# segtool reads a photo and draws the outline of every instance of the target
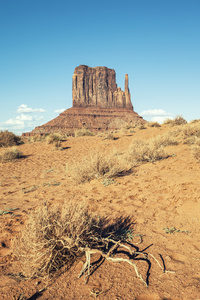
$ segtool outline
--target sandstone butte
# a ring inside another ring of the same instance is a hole
[[[58,132],[62,134],[71,133],[77,129],[86,128],[92,131],[98,131],[115,130],[119,129],[125,125],[129,124],[133,125],[144,122],[143,118],[136,113],[133,109],[133,106],[131,102],[131,95],[129,89],[128,74],[125,75],[125,88],[123,92],[120,87],[117,87],[116,80],[116,74],[114,69],[110,69],[106,67],[89,67],[85,65],[81,65],[75,68],[72,80],[72,89],[73,107],[62,112],[59,116],[45,124],[37,127],[31,132],[23,133],[24,136],[29,136],[39,134],[43,135],[46,134]]]

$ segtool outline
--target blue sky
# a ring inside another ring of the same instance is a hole
[[[18,134],[32,130],[37,126],[43,124],[56,117],[62,109],[66,109],[72,107],[72,75],[76,66],[83,64],[93,67],[98,66],[105,66],[115,69],[118,86],[124,89],[124,74],[129,73],[129,86],[135,111],[142,115],[146,120],[161,120],[166,117],[181,115],[189,121],[200,117],[200,0],[106,0],[99,1],[35,0],[0,0],[0,130],[8,129]]]

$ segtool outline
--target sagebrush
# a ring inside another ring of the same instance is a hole
[[[9,147],[17,145],[21,142],[21,138],[13,133],[14,132],[10,132],[7,130],[5,131],[0,131],[0,147]]]
[[[17,159],[22,157],[23,155],[23,153],[16,148],[18,147],[12,147],[10,148],[9,148],[5,150],[0,153],[0,161],[2,162],[13,161]]]
[[[90,180],[101,177],[106,176],[111,178],[112,177],[118,176],[127,171],[130,169],[130,165],[125,158],[113,152],[108,154],[105,154],[93,152],[86,156],[80,161],[74,161],[72,162],[70,167],[69,167],[72,178],[78,183],[83,183]]]
[[[115,226],[108,225],[108,220],[93,213],[89,212],[87,205],[83,203],[68,202],[70,203],[65,203],[61,206],[50,206],[46,203],[31,213],[30,214],[24,228],[14,241],[14,253],[20,264],[20,268],[21,272],[25,277],[30,278],[48,276],[64,266],[70,267],[78,257],[84,254],[85,248],[98,249],[104,249],[107,243],[103,243],[103,239],[109,236],[115,238],[127,239],[130,233],[131,219],[118,220]]]

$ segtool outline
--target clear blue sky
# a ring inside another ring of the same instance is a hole
[[[99,66],[105,66],[115,69],[116,73],[118,86],[124,89],[124,74],[129,73],[129,85],[132,97],[132,102],[135,110],[149,120],[153,118],[181,115],[189,121],[200,117],[200,0],[115,0],[89,1],[78,0],[74,1],[60,0],[0,0],[0,130],[7,129],[19,134],[34,129],[34,127],[45,123],[58,115],[60,110],[69,108],[72,104],[72,77],[74,69],[77,65],[84,64],[92,67]]]

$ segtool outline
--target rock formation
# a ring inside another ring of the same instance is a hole
[[[67,133],[85,127],[91,130],[114,130],[119,129],[126,124],[132,124],[144,122],[144,120],[137,113],[133,111],[133,107],[131,101],[131,97],[129,89],[128,74],[125,75],[125,90],[123,91],[116,85],[116,75],[114,70],[106,67],[98,67],[92,68],[81,64],[80,66],[76,67],[73,75],[72,86],[73,107],[63,112],[56,118],[41,126],[36,127],[32,132],[22,134],[25,136],[40,134],[48,134],[54,132]]]
[[[73,107],[95,107],[104,108],[121,109],[134,110],[131,103],[130,94],[128,86],[128,74],[125,75],[125,91],[123,92],[121,88],[117,88],[115,71],[106,67],[97,67],[93,68],[83,65],[75,68],[73,79],[72,93],[73,95]]]

